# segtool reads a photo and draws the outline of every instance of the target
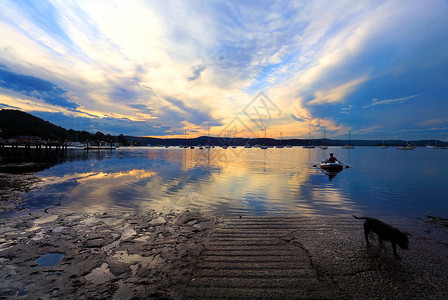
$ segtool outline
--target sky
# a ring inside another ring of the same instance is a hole
[[[327,138],[346,138],[350,131],[352,139],[441,139],[445,132],[448,140],[448,0],[320,1],[210,1],[66,0],[1,0],[0,5],[0,108],[22,110],[68,129],[138,136],[173,137],[220,136],[290,138],[320,138],[324,133]]]

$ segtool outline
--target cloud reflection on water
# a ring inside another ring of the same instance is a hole
[[[98,160],[94,154],[90,161],[75,162],[76,169],[89,169],[84,173],[72,172],[73,163],[59,166],[60,170],[50,170],[47,177],[44,172],[40,173],[45,183],[54,185],[64,182],[74,182],[66,191],[60,191],[67,194],[68,204],[72,209],[89,210],[93,208],[103,210],[115,207],[143,210],[152,209],[184,209],[188,207],[197,207],[220,214],[269,214],[280,212],[311,214],[315,213],[315,203],[305,200],[313,197],[306,187],[310,180],[309,161],[316,158],[314,154],[310,157],[310,152],[298,152],[291,149],[284,149],[282,153],[276,149],[269,149],[270,153],[259,149],[252,149],[248,151],[228,151],[218,148],[201,151],[186,149],[122,149],[108,158]],[[339,205],[342,200],[334,203]]]
[[[313,166],[326,157],[329,152],[316,149],[291,148],[262,150],[253,148],[240,151],[226,150],[219,148],[200,150],[196,149],[128,148],[106,153],[90,153],[78,160],[70,160],[37,173],[45,183],[44,187],[27,195],[32,207],[38,208],[61,202],[63,207],[73,210],[95,210],[106,211],[110,209],[147,211],[152,209],[161,210],[196,208],[218,215],[228,215],[309,214],[349,214],[367,212],[377,214],[418,214],[423,211],[442,210],[447,206],[440,199],[447,190],[441,183],[447,175],[433,167],[432,160],[440,163],[441,159],[419,152],[402,154],[395,150],[377,153],[375,148],[360,148],[350,153],[335,147],[331,150],[342,161],[355,167],[345,169],[331,180],[319,169]],[[432,151],[433,155],[443,155],[443,151]],[[420,165],[408,164],[412,161],[421,160]],[[379,167],[375,155],[384,163]],[[432,170],[430,178],[425,165]],[[430,197],[431,201],[422,201]]]

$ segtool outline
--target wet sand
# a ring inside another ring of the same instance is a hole
[[[41,181],[35,176],[31,174],[25,174],[3,173],[0,172],[0,214],[10,212],[19,211],[24,209],[25,202],[21,194],[28,192],[37,186]]]
[[[77,299],[133,299],[166,298],[174,299],[195,298],[275,298],[330,299],[336,297],[345,299],[406,298],[446,299],[448,295],[448,272],[446,259],[448,255],[448,233],[446,220],[429,218],[424,220],[398,220],[393,224],[412,233],[409,251],[398,249],[402,260],[394,260],[390,243],[385,242],[383,249],[372,238],[372,245],[366,248],[361,221],[346,217],[313,217],[297,216],[222,218],[212,217],[197,211],[163,213],[152,211],[142,214],[125,212],[85,213],[65,212],[55,208],[46,212],[16,214],[0,220],[0,298],[11,299]]]
[[[219,220],[204,215],[199,212],[190,212],[161,214],[153,211],[143,214],[138,214],[114,212],[90,214],[86,213],[60,213],[52,211],[48,213],[36,213],[17,215],[0,219],[0,298],[29,299],[48,299],[52,298],[69,299],[108,299],[181,298],[188,283],[191,279],[193,269],[203,249],[209,232]],[[42,262],[38,259],[46,254],[62,254],[54,261],[49,260]]]

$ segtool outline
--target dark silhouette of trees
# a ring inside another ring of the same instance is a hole
[[[117,141],[123,145],[127,145],[127,140],[121,133],[119,137],[113,136],[99,132],[92,134],[86,131],[76,131],[72,129],[68,130],[32,115],[19,110],[3,109],[0,112],[0,137],[6,139],[18,136],[36,136],[46,140],[73,141],[86,142],[87,140],[95,142],[100,141],[114,142]]]
[[[117,142],[121,144],[122,145],[127,145],[128,143],[127,139],[125,138],[123,134],[120,134],[117,138]]]

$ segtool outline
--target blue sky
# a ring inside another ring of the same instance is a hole
[[[267,136],[307,138],[310,132],[317,138],[325,131],[328,138],[346,137],[350,129],[353,138],[374,139],[382,137],[408,139],[441,139],[444,132],[448,133],[448,2],[440,0],[378,1],[212,1],[83,1],[5,1],[0,1],[0,107],[21,109],[68,129],[140,136],[180,136],[186,131],[190,137],[207,134],[209,128],[212,135],[222,134],[236,118],[245,125],[236,130],[239,136],[264,136],[263,126],[244,111],[249,103],[256,111],[263,110],[263,104],[255,102],[260,93],[275,107],[275,115],[258,114],[267,129]]]

